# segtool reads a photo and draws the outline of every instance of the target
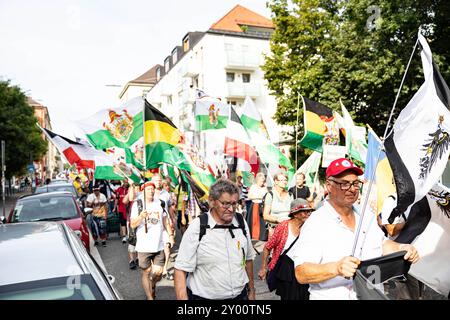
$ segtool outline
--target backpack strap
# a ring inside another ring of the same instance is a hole
[[[244,218],[243,218],[242,214],[238,213],[235,213],[235,216],[238,222],[238,225],[239,227],[242,231],[245,237],[247,237],[247,232],[245,226]]]
[[[199,241],[200,242],[202,238],[206,233],[206,229],[211,227],[208,224],[208,217],[207,213],[203,213],[199,215],[200,223]]]
[[[229,230],[232,237],[233,238],[235,237],[233,232],[231,231],[234,229],[241,229],[245,237],[247,236],[247,231],[246,231],[244,219],[242,215],[236,212],[235,216],[238,222],[238,228],[233,225],[228,225],[224,226],[220,225],[216,225],[215,228],[220,229],[227,229]],[[203,213],[199,216],[200,220],[200,224],[199,241],[200,242],[202,238],[206,233],[206,229],[211,228],[208,224],[208,217],[207,213]]]

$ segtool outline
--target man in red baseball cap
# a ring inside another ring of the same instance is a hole
[[[328,197],[321,208],[315,211],[302,227],[302,231],[294,252],[291,255],[295,263],[297,280],[302,284],[310,283],[310,300],[324,299],[341,300],[356,299],[352,278],[361,260],[373,258],[401,250],[406,250],[405,259],[415,263],[419,258],[417,251],[411,244],[400,244],[386,238],[373,217],[364,215],[362,231],[358,240],[362,238],[353,254],[352,250],[360,217],[358,211],[353,205],[357,201],[363,182],[358,178],[364,172],[350,160],[345,158],[340,158],[331,162],[326,171],[326,189],[328,193]]]

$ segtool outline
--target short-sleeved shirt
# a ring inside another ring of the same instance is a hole
[[[97,198],[94,193],[90,193],[92,194],[89,194],[86,201],[93,204],[93,206],[96,206],[100,204],[103,204],[107,202],[106,196],[104,194],[100,193],[99,192],[99,197]]]
[[[266,195],[264,206],[270,205],[271,209],[270,214],[276,217],[282,221],[287,220],[289,219],[290,205],[293,200],[293,195],[289,194],[283,199],[281,199],[278,193],[274,188],[272,191],[273,198],[270,193]]]
[[[158,199],[147,206],[146,210],[150,212],[147,218],[147,234],[145,231],[144,219],[141,223],[137,228],[136,233],[137,240],[136,245],[136,251],[143,253],[155,253],[160,251],[164,249],[163,230],[164,232],[163,218],[167,215],[161,206],[161,203]],[[140,213],[138,209],[137,201],[134,201],[132,207],[131,212],[130,219],[136,219]]]
[[[233,229],[234,238],[233,239],[228,229],[214,229],[216,222],[208,211],[208,229],[199,244],[200,218],[194,219],[183,236],[180,246],[175,264],[175,268],[189,273],[187,280],[187,286],[194,294],[209,299],[226,299],[233,298],[240,294],[249,280],[245,269],[246,261],[253,260],[255,256],[247,224],[245,222],[245,227],[247,231],[247,236],[244,235],[241,229]],[[234,216],[232,223],[233,225],[238,226],[238,222]]]
[[[331,204],[326,200],[321,208],[314,212],[306,221],[302,227],[299,239],[291,250],[288,255],[293,259],[296,267],[306,262],[321,264],[338,261],[346,256],[350,256],[352,252],[355,235],[360,218],[359,214],[354,207],[355,217],[355,232],[350,229],[343,223],[341,218]],[[375,215],[365,214],[359,238],[354,256],[359,259],[364,260],[380,256],[382,255],[382,245],[386,238],[378,225]],[[356,294],[353,289],[353,281],[345,279],[344,277],[339,276],[316,284],[310,284],[310,300],[351,300],[356,299]]]
[[[303,186],[300,188],[299,188],[296,186],[293,187],[288,190],[293,195],[294,199],[302,198],[303,199],[307,199],[311,194],[309,189],[307,186]]]

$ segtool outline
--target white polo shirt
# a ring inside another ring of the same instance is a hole
[[[329,202],[325,201],[323,206],[312,214],[302,227],[299,239],[293,248],[290,255],[294,261],[296,267],[305,262],[320,264],[339,261],[343,257],[352,255],[353,244],[360,218],[359,214],[354,207],[355,217],[355,232],[349,229],[342,221],[339,215]],[[361,260],[377,257],[382,255],[382,245],[385,238],[384,234],[377,224],[375,216],[366,211],[359,238],[354,256]],[[339,276],[317,284],[310,284],[310,300],[351,300],[356,299],[356,294],[353,289],[353,281],[345,279],[344,277]]]
[[[244,236],[241,228],[233,229],[234,238],[233,239],[228,229],[214,229],[216,222],[208,211],[208,229],[199,244],[200,222],[200,218],[195,218],[189,226],[182,239],[174,267],[189,273],[187,280],[187,286],[194,294],[209,299],[228,299],[233,298],[240,294],[249,280],[245,269],[246,261],[254,260],[255,254],[253,248],[247,223],[244,224],[247,231],[247,237]],[[234,216],[232,223],[233,225],[238,226],[238,222]]]

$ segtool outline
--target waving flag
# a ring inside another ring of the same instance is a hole
[[[425,81],[408,104],[401,112],[394,126],[393,131],[385,141],[386,153],[393,171],[397,192],[397,203],[389,218],[390,223],[403,214],[407,217],[412,205],[423,198],[439,180],[448,162],[450,150],[450,114],[449,110],[450,102],[450,90],[433,62],[431,51],[425,38],[419,33],[419,43],[422,48],[421,55]]]
[[[366,135],[366,131],[365,127],[357,126],[353,123],[352,117],[343,104],[340,100],[343,116],[345,129],[345,133],[347,150],[348,155],[352,158],[364,164],[367,156],[367,145],[365,135]]]
[[[414,204],[411,209],[405,224],[400,233],[394,240],[401,243],[412,243],[417,249],[420,255],[421,259],[416,263],[411,266],[410,274],[444,296],[448,296],[450,289],[450,189],[443,185],[438,183],[430,191],[424,198]]]
[[[114,167],[114,163],[113,158],[101,150],[97,150],[89,145],[73,141],[67,138],[39,126],[47,137],[55,146],[58,150],[66,159],[69,164],[76,165],[78,169],[85,168],[94,169],[95,171],[94,177],[97,179],[123,180],[124,175]]]
[[[188,169],[188,166],[184,157],[177,145],[183,141],[183,136],[179,129],[173,124],[171,120],[160,111],[145,100],[145,106],[144,119],[145,123],[144,128],[144,141],[146,161],[146,169],[157,168],[162,163],[170,164],[179,168],[180,169]]]
[[[289,180],[293,177],[294,169],[289,160],[270,140],[265,126],[260,113],[250,97],[246,97],[244,103],[243,112],[240,118],[241,122],[248,134],[251,142],[257,151],[261,160],[265,163],[267,163],[281,167],[287,171]]]
[[[222,101],[221,99],[215,98],[210,97],[202,91],[197,91],[197,98],[195,102],[195,112],[196,129],[197,131],[210,130],[223,129],[227,127],[227,123],[230,116],[230,106]]]
[[[76,122],[77,126],[84,132],[89,142],[97,149],[102,150],[110,148],[123,148],[126,155],[126,162],[132,164],[143,170],[144,159],[143,158],[143,121],[144,99],[141,97],[136,97],[118,107],[105,109],[101,110],[89,117]]]
[[[259,168],[259,163],[258,156],[255,149],[251,145],[250,139],[248,137],[247,133],[234,109],[231,106],[231,114],[226,134],[224,148],[224,154],[236,158],[241,159],[245,165],[245,168],[240,168],[241,171],[247,171],[252,172],[255,176],[258,172]]]
[[[311,149],[322,153],[322,146],[324,137],[328,130],[327,127],[327,123],[333,123],[333,113],[331,109],[322,104],[318,102],[313,101],[303,97],[302,96],[304,108],[304,128],[305,134],[300,143],[303,147]]]
[[[320,152],[314,151],[300,167],[295,174],[302,173],[305,175],[305,185],[311,189],[314,185],[316,176],[319,168],[322,155]],[[297,184],[296,183],[295,179],[292,179],[289,183],[289,188],[293,187]]]

